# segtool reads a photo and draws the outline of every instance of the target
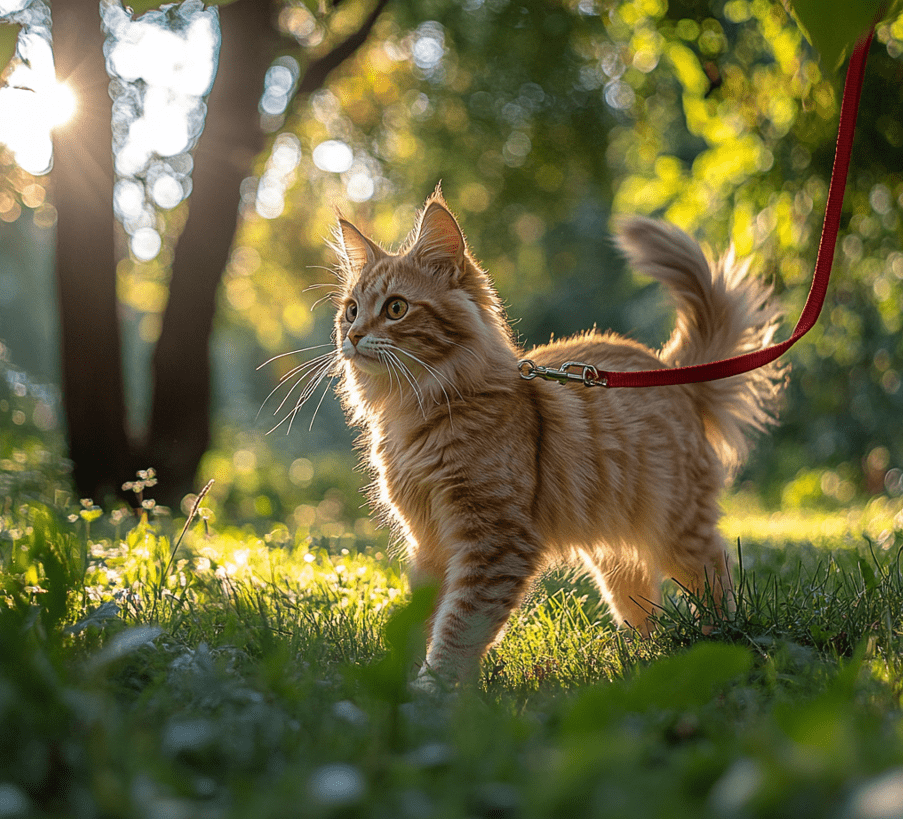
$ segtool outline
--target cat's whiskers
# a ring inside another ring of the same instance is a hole
[[[394,364],[387,356],[385,357],[381,356],[381,360],[383,360],[386,365],[390,380],[390,398],[392,395],[394,390],[396,374],[395,373],[396,368]],[[403,398],[403,389],[400,376],[398,379],[399,396]]]
[[[444,396],[448,410],[450,422],[453,422],[451,402],[448,393],[439,378],[447,378],[441,373],[404,349],[392,344],[388,343],[386,347],[408,357],[422,367],[425,372],[436,381]],[[417,378],[406,364],[393,351],[392,356],[402,369],[412,386],[418,393],[418,399],[425,420],[426,416],[422,403],[423,389],[417,382]],[[463,400],[463,397],[451,381],[448,382]],[[437,404],[441,404],[438,400],[434,399]]]
[[[287,433],[291,431],[291,427],[296,415],[311,397],[319,384],[332,372],[334,380],[335,374],[334,369],[339,361],[339,352],[334,349],[330,352],[322,355],[300,365],[285,375],[277,386],[270,394],[267,399],[292,377],[299,374],[274,412],[274,416],[279,413],[288,401],[294,391],[300,384],[305,384],[291,410],[274,426],[266,434],[271,433],[288,421]],[[317,406],[317,411],[322,403],[322,396]],[[311,422],[311,427],[316,416],[316,409]]]
[[[459,398],[463,400],[463,396],[453,382],[446,376],[436,369],[408,351],[396,345],[389,345],[392,349],[408,357],[423,368],[428,374],[432,376],[444,394],[450,413],[451,415],[451,405],[449,396],[440,379],[444,379],[457,394]]]
[[[338,360],[337,356],[326,360],[316,370],[312,372],[312,377],[300,395],[296,404],[295,411],[301,407],[308,400],[324,377],[329,374],[335,364]]]
[[[295,386],[301,383],[306,379],[309,379],[307,383],[299,395],[292,412],[296,413],[310,397],[313,391],[323,378],[328,372],[332,364],[331,360],[327,359],[309,368],[306,373],[297,379],[295,383],[273,414],[276,415],[282,408],[288,399]]]
[[[322,288],[329,288],[331,292],[315,301],[310,308],[311,313],[321,304],[331,300],[335,305],[337,296],[342,291],[342,287],[337,283],[327,282],[324,283],[315,283],[307,286],[302,292],[306,293],[309,291]],[[319,269],[328,269],[320,267]]]
[[[316,388],[328,374],[331,367],[331,363],[325,363],[313,373],[313,376],[299,396],[294,406],[287,416],[269,431],[272,432],[288,420],[288,425],[286,435],[290,433],[293,422],[298,413],[304,405],[312,396]]]
[[[380,352],[384,359],[399,370],[411,386],[421,412],[426,421],[426,414],[423,402],[422,390],[417,383],[413,374],[407,366],[394,353],[387,349],[382,349]]]
[[[282,358],[307,352],[317,349],[328,347],[332,348],[335,346],[330,343],[326,343],[322,344],[318,344],[296,350],[286,352],[275,355],[259,365],[255,369],[258,371],[274,361]]]
[[[319,306],[327,301],[331,301],[335,306],[338,302],[337,301],[338,296],[337,293],[330,293],[322,297],[313,303],[310,308],[310,312],[312,312]]]
[[[283,399],[273,413],[274,416],[280,411],[288,399],[295,387],[311,374],[315,370],[323,364],[335,359],[336,355],[335,350],[318,356],[293,368],[281,377],[278,383],[268,395],[261,406],[261,410],[272,395],[291,379],[300,374],[288,391]]]
[[[308,431],[311,431],[316,417],[326,395],[330,390],[337,376],[333,374],[330,378],[319,400],[312,416]],[[322,381],[321,377],[320,381]]]
[[[294,367],[284,374],[279,380],[277,384],[268,394],[261,404],[256,416],[258,419],[264,407],[271,397],[286,383],[300,373],[302,374],[289,389],[277,408],[273,413],[273,415],[277,414],[285,403],[293,390],[295,385],[305,378],[304,371],[316,366],[323,362],[326,358],[332,357],[335,353],[327,353],[310,360]]]
[[[283,375],[280,379],[276,389],[300,372],[313,366],[315,366],[335,356],[334,351],[323,354],[296,366]]]
[[[408,382],[413,390],[421,410],[426,418],[422,400],[422,390],[417,383],[415,378],[408,367],[394,354],[389,350],[392,346],[388,340],[377,337],[369,337],[364,343],[362,349],[367,353],[373,354],[385,366],[389,379],[389,396],[394,386],[395,377],[397,377],[400,398],[404,396],[404,392],[400,376],[394,376],[395,372],[400,372]]]

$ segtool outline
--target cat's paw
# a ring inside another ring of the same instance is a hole
[[[443,690],[436,680],[431,677],[425,676],[419,676],[407,684],[410,692],[416,695],[431,695],[439,693]]]
[[[452,689],[451,685],[433,669],[424,664],[416,678],[410,682],[408,686],[410,691],[416,695],[436,696],[450,693]]]

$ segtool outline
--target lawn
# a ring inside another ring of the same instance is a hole
[[[725,534],[739,545],[737,611],[705,634],[673,588],[655,638],[643,642],[613,630],[590,585],[554,575],[540,583],[485,662],[480,687],[437,696],[410,695],[407,686],[420,651],[429,598],[409,595],[399,563],[390,557],[384,540],[289,530],[278,521],[264,534],[209,521],[202,502],[187,527],[150,508],[140,520],[69,501],[23,459],[3,462],[9,499],[0,512],[0,817],[393,817],[830,817],[903,816],[903,725],[900,718],[903,520],[899,500],[825,512],[778,514],[759,509],[748,497],[728,497]]]

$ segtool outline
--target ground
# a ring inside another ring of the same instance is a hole
[[[903,520],[899,501],[795,515],[762,511],[747,497],[728,498],[725,534],[739,545],[737,610],[705,634],[674,588],[654,639],[642,641],[612,629],[589,584],[554,575],[539,586],[484,664],[480,687],[433,696],[413,695],[408,687],[421,643],[429,596],[411,598],[397,563],[377,543],[293,535],[280,524],[264,535],[194,519],[180,540],[181,525],[153,514],[136,525],[84,505],[76,512],[25,501],[7,507],[0,544],[5,597],[0,604],[0,816],[204,817],[335,816],[435,817],[812,816],[885,817],[903,813],[903,724],[900,719]]]

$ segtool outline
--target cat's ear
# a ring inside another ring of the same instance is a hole
[[[337,248],[346,261],[350,271],[357,273],[366,265],[386,256],[385,252],[377,245],[369,239],[347,220],[340,217],[337,232]]]
[[[466,242],[458,223],[446,206],[438,190],[427,202],[415,233],[415,238],[408,253],[430,263],[450,267],[456,270],[462,270],[466,249]]]

